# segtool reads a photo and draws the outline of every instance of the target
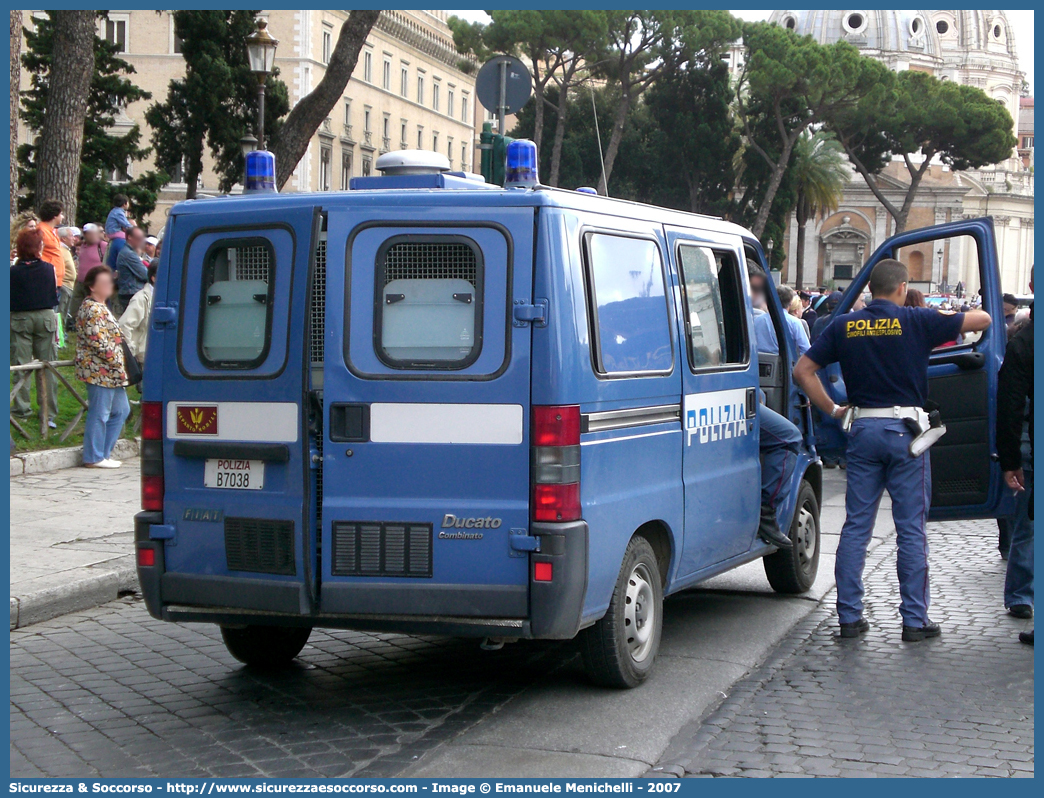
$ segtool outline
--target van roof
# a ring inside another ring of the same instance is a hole
[[[198,198],[177,203],[170,211],[171,216],[205,213],[211,215],[227,212],[258,211],[271,207],[294,208],[319,206],[325,209],[346,208],[359,205],[373,206],[393,203],[397,206],[454,205],[471,208],[484,207],[556,207],[632,218],[639,215],[651,221],[751,238],[755,238],[749,230],[720,218],[660,207],[636,202],[563,189],[544,187],[533,189],[499,189],[480,184],[473,188],[400,188],[392,186],[378,189],[352,189],[347,191],[267,193]],[[380,178],[390,183],[394,178]]]

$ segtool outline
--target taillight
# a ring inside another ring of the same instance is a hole
[[[162,511],[164,498],[164,481],[162,451],[163,430],[162,403],[154,402],[142,402],[141,407],[142,431],[141,460],[141,505],[143,510],[152,511]]]
[[[143,440],[162,440],[162,403],[154,402],[141,402],[141,430]]]
[[[532,485],[532,511],[534,520],[556,522],[577,520],[581,518],[580,497],[580,406],[533,406],[531,471]]]

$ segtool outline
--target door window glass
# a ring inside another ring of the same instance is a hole
[[[743,294],[738,262],[734,255],[699,246],[681,245],[678,250],[686,312],[685,324],[690,362],[693,369],[711,368],[728,364],[740,364],[748,361]]]
[[[587,238],[590,299],[593,313],[593,343],[597,370],[604,374],[646,372],[670,372],[673,362],[662,260],[658,245],[652,240],[591,233]]]
[[[482,261],[480,249],[472,240],[458,236],[401,236],[388,240],[377,254],[378,308],[374,318],[377,324],[378,355],[387,365],[397,368],[464,368],[477,358],[481,347],[482,302]]]
[[[928,307],[942,313],[954,313],[981,305],[982,299],[979,290],[982,283],[978,248],[975,238],[968,234],[924,241],[901,248],[896,258],[906,265],[909,274],[907,306]],[[1004,326],[1010,331],[1017,323],[1028,319],[1028,308],[1020,313],[1019,308],[1009,305],[1005,310]],[[953,341],[945,342],[939,349],[977,343],[984,335],[976,332],[957,336]],[[999,329],[998,320],[993,323]]]
[[[249,239],[220,244],[211,248],[207,254],[204,270],[200,343],[200,351],[203,362],[212,368],[251,368],[263,362],[270,337],[274,258],[272,246],[265,239]]]

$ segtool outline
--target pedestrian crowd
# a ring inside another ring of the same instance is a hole
[[[83,464],[88,467],[115,468],[121,464],[110,455],[131,410],[125,388],[140,376],[140,365],[144,360],[153,289],[162,244],[160,239],[150,236],[128,216],[129,197],[117,193],[104,223],[85,223],[81,228],[66,223],[62,203],[45,199],[36,212],[24,211],[11,220],[11,365],[24,365],[34,360],[55,362],[68,334],[75,336],[75,377],[86,384],[88,404],[85,422]],[[41,408],[51,429],[57,428],[58,406],[56,377],[46,370],[47,407]],[[11,413],[18,419],[32,416],[29,380],[11,397]]]

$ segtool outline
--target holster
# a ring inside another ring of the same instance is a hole
[[[912,457],[918,457],[926,451],[945,434],[947,430],[941,419],[941,415],[938,409],[926,410],[918,409],[917,419],[903,419],[908,428],[913,436],[909,446],[909,452]]]

